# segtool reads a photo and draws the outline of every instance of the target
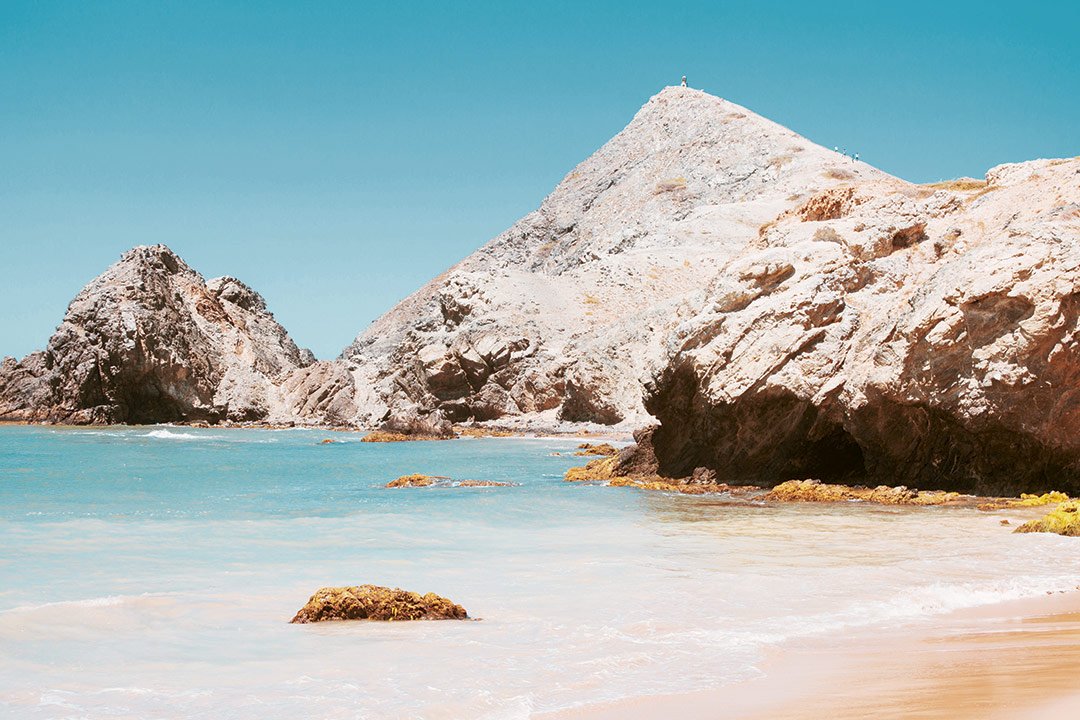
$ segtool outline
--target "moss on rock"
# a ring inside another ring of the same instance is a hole
[[[436,477],[419,474],[411,474],[402,476],[385,484],[387,488],[415,487],[427,487],[435,484]]]
[[[584,466],[568,468],[564,476],[564,480],[570,482],[593,481],[602,481],[609,480],[616,476],[617,456],[594,459]]]
[[[408,434],[381,430],[377,430],[369,433],[361,438],[361,442],[378,442],[382,443],[389,442],[427,441],[453,439],[453,436],[448,436],[425,434]]]
[[[871,488],[822,483],[816,480],[791,480],[776,486],[764,496],[764,500],[779,502],[830,502],[861,501],[889,505],[917,505],[924,506],[949,504],[960,501],[962,497],[959,493],[938,491],[920,491],[901,486],[894,487],[882,486]]]
[[[579,445],[577,450],[573,454],[576,456],[600,456],[609,457],[619,455],[619,449],[607,443],[597,444],[592,444],[587,442]]]
[[[1062,504],[1042,518],[1029,521],[1016,528],[1013,532],[1020,533],[1042,532],[1074,537],[1080,536],[1080,501],[1071,501]]]

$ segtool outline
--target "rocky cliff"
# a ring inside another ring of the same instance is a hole
[[[7,357],[0,368],[0,419],[75,423],[140,423],[182,421],[257,421],[291,414],[283,403],[279,385],[314,362],[309,352],[300,350],[274,318],[259,295],[237,279],[225,276],[207,282],[165,246],[136,247],[84,288],[70,304],[65,317],[44,351],[33,353],[19,362]]]
[[[643,452],[667,475],[688,475],[697,467],[713,468],[727,482],[775,483],[792,478],[859,479],[993,494],[1059,488],[1076,494],[1080,484],[1080,159],[1036,161],[993,168],[983,181],[961,181],[934,187],[855,182],[815,195],[763,227],[758,239],[739,250],[707,289],[705,305],[667,338],[668,358],[647,385],[644,403],[661,425],[642,439]]]
[[[357,405],[361,421],[419,417],[437,421],[487,420],[539,415],[554,421],[585,421],[632,426],[650,419],[642,403],[642,383],[665,354],[665,339],[679,323],[694,316],[704,301],[702,295],[733,256],[758,240],[760,226],[814,194],[856,182],[901,183],[864,164],[857,164],[739,106],[694,89],[672,87],[651,98],[624,130],[566,176],[539,208],[459,264],[426,285],[368,328],[341,356],[371,393]]]
[[[659,421],[621,461],[624,470],[718,478],[718,482],[772,484],[793,478],[856,479],[996,493],[1057,489],[1080,492],[1080,160],[1042,160],[993,168],[985,178],[925,186],[910,184],[815,144],[733,103],[689,88],[668,88],[649,100],[625,129],[565,177],[538,209],[375,321],[336,361],[314,363],[297,349],[252,290],[230,278],[206,282],[165,248],[137,248],[79,294],[46,351],[0,367],[0,417],[98,423],[192,419],[384,425],[397,431],[431,433],[463,420],[593,422],[632,428]]]

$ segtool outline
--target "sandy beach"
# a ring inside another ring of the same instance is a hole
[[[860,632],[839,637],[823,637],[786,646],[767,660],[758,679],[699,693],[631,699],[540,716],[548,720],[640,720],[656,718],[765,720],[779,718],[802,719],[908,718],[954,720],[1080,717],[1080,591],[1015,601],[952,613],[912,627]]]

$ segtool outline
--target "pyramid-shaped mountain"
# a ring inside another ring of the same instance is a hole
[[[342,355],[365,385],[376,388],[361,416],[368,421],[417,413],[455,421],[541,414],[549,420],[634,424],[647,418],[642,402],[643,379],[664,354],[664,339],[674,326],[700,309],[701,295],[732,257],[759,240],[762,226],[826,189],[854,182],[904,184],[879,171],[822,147],[738,105],[694,89],[670,86],[649,100],[625,129],[572,171],[536,210],[447,272],[439,276],[371,325]]]

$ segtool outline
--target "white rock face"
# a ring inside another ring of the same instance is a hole
[[[1080,492],[1080,159],[1035,161],[991,169],[985,186],[954,190],[861,181],[819,197],[767,228],[758,241],[743,248],[709,288],[703,308],[668,337],[668,359],[649,384],[645,405],[662,422],[648,441],[663,473],[679,476],[707,466],[728,482],[774,483],[793,478],[859,479],[996,493],[1058,489]]]
[[[398,417],[492,420],[523,415],[634,426],[650,419],[642,404],[642,383],[665,356],[665,339],[679,323],[696,315],[705,299],[703,294],[732,258],[759,240],[759,227],[819,191],[855,182],[901,183],[864,164],[856,164],[730,102],[693,89],[669,87],[651,99],[624,130],[569,174],[537,210],[411,296],[363,332],[341,357],[355,373],[366,376],[356,387],[371,388],[366,401],[357,402],[357,420],[363,424]]]
[[[985,179],[933,187],[912,185],[817,145],[739,106],[693,89],[668,87],[649,101],[626,128],[568,175],[536,211],[409,297],[363,332],[336,362],[316,362],[298,350],[253,291],[229,277],[207,283],[165,248],[137,248],[78,295],[46,351],[0,367],[0,417],[78,422],[142,422],[174,419],[243,420],[315,424],[387,425],[403,431],[440,432],[452,421],[494,420],[511,425],[587,421],[633,428],[660,420],[629,465],[681,477],[705,467],[723,482],[773,483],[792,478],[867,479],[988,492],[1080,488],[1080,159],[1036,161],[993,168]]]

